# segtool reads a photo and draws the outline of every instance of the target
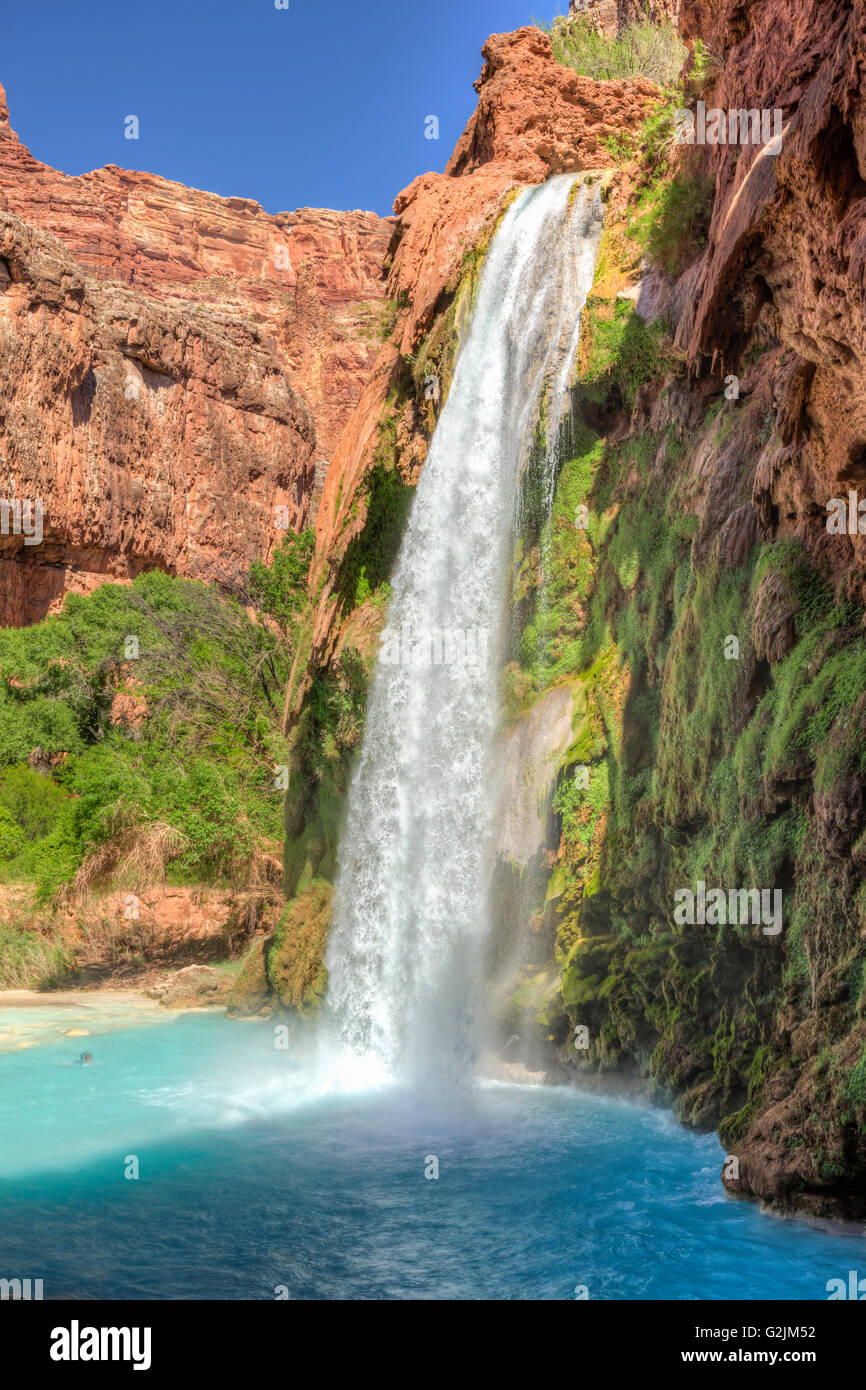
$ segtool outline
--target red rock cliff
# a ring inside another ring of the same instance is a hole
[[[569,18],[584,17],[589,19],[598,31],[610,37],[620,33],[626,25],[648,19],[656,23],[667,20],[676,23],[682,0],[569,0]]]
[[[36,161],[14,134],[0,87],[0,325],[0,366],[4,403],[0,424],[2,494],[43,498],[45,543],[28,548],[18,536],[0,537],[0,623],[35,621],[70,589],[87,589],[108,576],[127,577],[151,566],[231,584],[279,539],[274,508],[284,507],[292,528],[307,524],[324,468],[378,352],[385,288],[381,273],[393,225],[371,213],[306,210],[269,216],[253,201],[198,192],[154,176],[111,167],[71,178]]]
[[[718,61],[719,77],[705,99],[708,107],[780,110],[783,129],[781,152],[774,156],[759,144],[707,146],[706,165],[717,186],[708,246],[677,292],[684,309],[677,332],[695,375],[739,370],[740,352],[758,322],[779,345],[778,367],[767,405],[778,422],[756,462],[750,515],[736,520],[746,546],[759,534],[797,534],[820,566],[855,593],[866,595],[866,539],[856,536],[841,538],[826,534],[825,502],[852,489],[866,495],[866,111],[862,92],[866,67],[866,10],[862,0],[800,0],[710,3],[706,0],[684,0],[679,27],[688,40],[700,37]],[[720,483],[710,528],[723,526],[726,489]]]

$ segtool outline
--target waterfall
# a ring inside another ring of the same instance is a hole
[[[591,282],[601,222],[601,195],[583,184],[572,199],[573,174],[522,191],[504,215],[483,266],[474,307],[415,498],[392,581],[392,593],[379,661],[371,683],[364,740],[349,791],[347,825],[340,848],[334,921],[327,954],[329,983],[325,1035],[347,1068],[359,1062],[364,1076],[450,1083],[470,1074],[477,1049],[482,999],[481,962],[491,914],[488,898],[495,805],[492,791],[509,563],[513,548],[519,475],[530,449],[545,394],[549,412],[563,409],[573,368],[580,312]]]

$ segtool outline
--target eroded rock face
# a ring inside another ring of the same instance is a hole
[[[306,209],[269,215],[253,199],[224,198],[151,175],[110,166],[78,177],[69,177],[36,161],[11,129],[5,94],[0,86],[0,207],[57,236],[85,271],[103,280],[119,280],[145,295],[218,309],[266,327],[296,390],[305,398],[315,420],[318,450],[329,458],[378,350],[377,327],[383,293],[382,268],[393,229],[391,221],[370,213]]]
[[[481,50],[486,63],[475,86],[480,99],[446,169],[446,177],[475,172],[483,166],[505,163],[519,182],[538,182],[558,172],[608,166],[611,162],[604,145],[610,134],[635,126],[635,116],[642,113],[641,99],[657,95],[654,85],[642,79],[596,82],[554,61],[549,37],[535,27],[525,27],[512,34],[492,35]]]
[[[586,17],[599,32],[611,38],[620,33],[626,25],[650,19],[655,23],[665,20],[676,22],[682,0],[569,0],[569,18]]]
[[[723,372],[741,373],[745,395],[754,398],[760,432],[740,460],[741,478],[752,495],[710,484],[704,525],[754,540],[797,539],[835,595],[866,599],[866,544],[857,530],[829,534],[827,501],[866,493],[866,100],[862,84],[866,55],[866,11],[861,0],[814,5],[798,0],[791,3],[683,0],[679,27],[688,40],[701,39],[720,63],[715,84],[705,96],[707,107],[781,111],[782,151],[774,155],[759,145],[716,145],[704,150],[705,166],[715,179],[716,191],[708,247],[692,269],[677,332],[695,381],[717,381]],[[837,911],[831,932],[813,911],[808,936],[809,998],[780,1007],[766,1029],[772,1063],[766,1084],[755,1086],[740,1120],[724,1121],[722,1139],[739,1160],[739,1173],[722,1175],[730,1191],[821,1216],[862,1216],[863,1145],[849,1114],[859,1104],[855,1082],[864,1042],[852,965],[858,952],[858,921],[846,905],[862,875],[863,779],[841,750],[848,728],[863,728],[863,697],[853,701],[829,736],[829,747],[839,746],[839,771],[827,785],[814,785],[810,821],[824,882],[832,881]],[[754,651],[767,664],[765,680],[792,647],[797,600],[781,576],[770,573],[755,594]],[[810,765],[807,757],[768,793],[781,806]],[[829,636],[818,656],[819,664],[858,635],[850,628]],[[771,346],[748,372],[741,365],[745,345],[758,339]],[[835,1047],[832,1083],[822,1062],[828,1047]],[[722,478],[724,449],[709,464]]]
[[[708,4],[703,0],[684,0],[679,27],[687,39],[701,38],[722,64],[715,86],[705,96],[707,108],[781,110],[784,131],[780,155],[754,144],[706,146],[706,168],[717,182],[708,249],[690,273],[691,292],[677,333],[695,372],[735,370],[743,348],[758,322],[790,352],[785,391],[771,404],[779,421],[764,449],[755,475],[753,503],[764,527],[799,537],[817,562],[856,595],[866,595],[866,546],[861,536],[835,538],[839,543],[827,547],[825,503],[854,489],[866,492],[866,109],[861,81],[866,57],[866,14],[862,1],[822,4],[817,24],[815,6],[807,1]]]
[[[0,386],[0,495],[44,500],[44,542],[30,547],[17,535],[0,536],[0,624],[31,623],[56,608],[67,590],[88,591],[107,578],[128,578],[152,566],[233,587],[255,558],[268,558],[286,526],[299,530],[315,513],[324,468],[379,350],[385,289],[381,271],[392,233],[392,223],[371,213],[306,210],[269,216],[252,200],[220,197],[112,166],[74,179],[38,163],[11,130],[5,96],[0,87]]]
[[[33,623],[57,608],[67,590],[87,591],[108,579],[127,579],[154,567],[235,588],[255,558],[268,555],[274,544],[277,507],[295,529],[305,524],[313,485],[315,429],[311,414],[255,325],[226,315],[198,314],[139,294],[125,286],[89,280],[59,241],[0,211],[0,255],[9,275],[0,286],[0,375],[4,405],[0,414],[0,494],[41,502],[43,539],[32,546],[24,534],[0,534],[0,624]]]
[[[687,380],[648,385],[631,418],[631,436],[668,429],[682,442],[682,459],[664,471],[664,451],[655,456],[648,483],[632,478],[634,504],[655,489],[669,500],[673,514],[697,519],[688,559],[692,576],[711,596],[699,614],[686,597],[659,665],[659,735],[651,795],[640,802],[583,911],[570,979],[570,1023],[588,1022],[600,1040],[592,1064],[600,1072],[636,1064],[689,1125],[718,1130],[729,1160],[721,1177],[729,1191],[816,1216],[863,1217],[864,1128],[863,921],[859,906],[866,847],[862,758],[865,700],[859,673],[846,683],[835,673],[855,668],[863,641],[862,610],[835,601],[866,596],[863,535],[827,532],[827,500],[866,492],[864,273],[866,154],[863,85],[866,31],[863,3],[779,4],[777,0],[683,0],[680,26],[688,40],[701,39],[713,57],[702,98],[708,108],[782,114],[782,149],[775,154],[759,143],[707,145],[687,152],[679,173],[712,176],[715,192],[707,245],[666,288],[666,307],[687,367]],[[773,884],[784,904],[779,933],[743,932],[743,917],[710,934],[693,921],[671,931],[673,895],[695,872],[694,846],[707,836],[706,881]],[[726,708],[688,685],[705,679],[716,653],[701,632],[738,588],[727,610],[731,633],[749,634],[723,691]],[[722,816],[701,782],[737,760],[750,740],[755,759],[738,764],[737,796]],[[777,834],[796,808],[798,836],[763,860],[751,847]],[[646,954],[628,959],[621,923],[636,935],[646,923]],[[691,745],[687,720],[711,717],[713,734]],[[583,1065],[563,1028],[561,1056],[570,1068]],[[660,1028],[654,1012],[659,999],[676,1001]],[[751,848],[725,856],[742,834]],[[771,741],[780,728],[788,740],[780,753]],[[814,724],[798,728],[804,708],[817,716]]]

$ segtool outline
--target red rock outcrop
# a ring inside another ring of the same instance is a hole
[[[119,280],[156,299],[184,301],[238,315],[270,329],[295,387],[309,405],[316,425],[316,448],[329,458],[378,350],[378,326],[384,289],[382,271],[393,223],[372,213],[306,209],[269,215],[253,200],[201,192],[153,175],[109,166],[76,178],[37,162],[11,129],[5,94],[0,86],[0,207],[57,236],[84,270],[103,280]]]
[[[617,35],[628,24],[649,19],[657,23],[664,20],[677,21],[681,0],[569,0],[569,18],[584,17],[590,19],[597,31],[609,37]]]
[[[306,210],[269,216],[253,201],[198,192],[153,176],[110,167],[74,179],[38,163],[11,130],[4,92],[0,92],[0,496],[42,500],[44,540],[29,546],[21,535],[0,535],[0,624],[32,622],[57,608],[66,590],[88,591],[107,578],[125,579],[153,566],[235,587],[255,558],[267,558],[286,526],[301,529],[314,515],[327,460],[375,361],[387,308],[382,270],[393,225],[371,213]]]
[[[405,357],[416,350],[438,314],[447,306],[459,281],[464,256],[491,231],[506,193],[519,185],[537,183],[557,173],[608,168],[613,164],[604,142],[611,134],[636,129],[658,90],[646,80],[594,82],[555,62],[549,37],[533,26],[490,37],[483,48],[484,68],[475,86],[480,100],[444,173],[419,176],[395,201],[396,228],[388,292],[404,306],[391,339],[383,349],[333,457],[318,517],[313,586],[320,593],[306,675],[296,672],[287,702],[287,719],[298,709],[310,675],[333,655],[339,639],[339,606],[335,593],[340,557],[363,528],[367,512],[358,492],[371,465],[384,403],[395,385]],[[417,428],[408,419],[399,426],[414,460],[425,450]]]
[[[88,280],[59,241],[0,211],[0,368],[0,492],[41,504],[42,543],[29,545],[27,535],[0,534],[0,624],[34,622],[57,606],[66,590],[86,591],[109,578],[125,579],[154,566],[235,588],[254,559],[272,550],[277,519],[297,528],[306,520],[313,483],[314,424],[310,412],[254,323],[147,299],[122,284]]]
[[[474,245],[486,223],[497,213],[505,192],[516,185],[538,183],[557,173],[611,167],[613,161],[604,145],[611,135],[638,125],[648,104],[658,90],[646,80],[595,82],[554,61],[549,37],[532,26],[511,33],[491,36],[481,50],[486,63],[476,84],[479,102],[443,174],[420,175],[395,201],[398,229],[390,282],[393,292],[406,296],[411,304],[400,343],[407,352],[430,325],[438,301],[459,270],[461,256]]]

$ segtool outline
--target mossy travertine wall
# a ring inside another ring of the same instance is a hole
[[[829,523],[831,498],[847,499],[862,483],[864,368],[862,278],[863,176],[860,6],[828,5],[818,43],[805,8],[766,2],[748,7],[684,5],[681,30],[713,48],[702,86],[674,102],[701,97],[708,107],[779,107],[786,127],[781,155],[738,144],[674,151],[667,169],[647,171],[646,144],[628,156],[586,317],[578,425],[559,484],[553,522],[554,569],[545,613],[525,627],[515,666],[541,689],[566,677],[582,681],[588,704],[557,788],[545,917],[556,932],[553,960],[515,993],[511,1025],[532,1016],[540,1049],[552,1048],[561,1067],[595,1082],[628,1079],[673,1102],[685,1123],[718,1129],[729,1155],[723,1178],[729,1190],[813,1214],[862,1216],[866,1133],[866,914],[863,779],[866,772],[866,651],[861,534]],[[756,920],[716,908],[689,922],[682,896],[721,890],[765,889],[782,914]],[[637,280],[647,218],[670,235],[667,271]],[[652,302],[653,324],[635,314],[634,302]]]

